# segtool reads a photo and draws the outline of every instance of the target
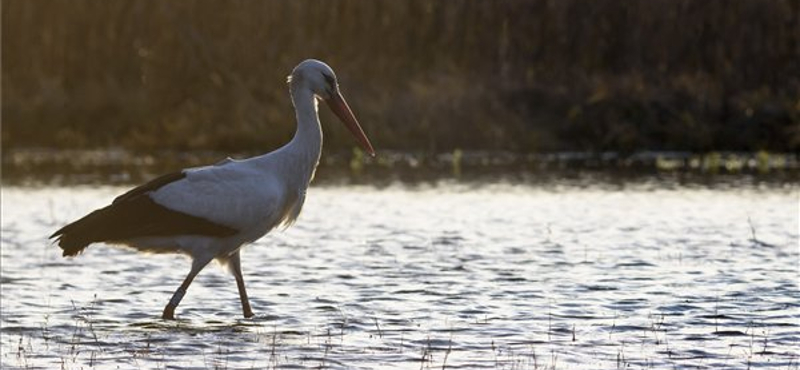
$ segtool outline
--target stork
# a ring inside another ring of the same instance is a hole
[[[341,93],[333,70],[321,61],[309,59],[296,66],[288,78],[291,99],[296,112],[297,130],[291,142],[272,152],[243,160],[227,159],[213,165],[186,169],[156,178],[119,196],[109,205],[63,227],[51,235],[63,251],[63,256],[76,256],[91,244],[100,242],[131,247],[139,251],[155,253],[184,253],[192,258],[191,270],[163,310],[162,319],[174,319],[174,313],[196,275],[214,259],[227,267],[236,280],[244,317],[253,317],[241,271],[240,248],[260,238],[276,227],[291,225],[300,214],[309,184],[313,177],[321,155],[322,134],[317,107],[318,100],[323,100],[353,134],[363,149],[373,156],[375,151]]]

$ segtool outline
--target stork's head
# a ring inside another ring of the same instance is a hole
[[[334,71],[326,63],[313,59],[309,59],[302,62],[295,67],[288,79],[288,81],[293,89],[305,88],[311,90],[315,95],[321,99],[326,100],[333,96],[338,89],[338,85]]]
[[[364,133],[360,125],[339,90],[338,82],[334,71],[326,64],[318,60],[309,59],[302,62],[296,66],[288,78],[288,82],[293,93],[301,89],[305,89],[309,90],[318,98],[324,100],[336,116],[340,119],[356,138],[364,150],[368,152],[371,156],[375,156],[374,150],[370,142]]]

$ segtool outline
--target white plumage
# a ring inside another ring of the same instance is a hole
[[[236,279],[245,318],[252,316],[241,271],[239,249],[245,244],[255,241],[276,227],[293,223],[302,209],[306,192],[320,158],[322,135],[317,109],[317,99],[324,100],[355,136],[365,151],[374,156],[374,150],[341,94],[335,75],[330,67],[318,60],[305,60],[295,68],[289,78],[290,91],[297,118],[297,131],[290,142],[276,151],[244,160],[226,159],[214,165],[187,169],[178,173],[163,176],[121,195],[109,206],[96,211],[64,227],[53,234],[66,256],[76,255],[94,241],[125,245],[144,251],[160,253],[179,252],[189,254],[193,260],[191,271],[165,308],[162,317],[166,319],[174,319],[174,311],[194,278],[209,262],[215,259],[227,265]]]

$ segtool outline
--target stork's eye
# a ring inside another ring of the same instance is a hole
[[[336,81],[334,77],[330,75],[326,74],[323,74],[323,76],[327,83],[330,90],[335,90],[336,86]]]

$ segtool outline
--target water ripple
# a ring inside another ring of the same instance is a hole
[[[514,185],[406,187],[324,187],[311,189],[304,214],[295,227],[260,240],[243,251],[243,267],[256,317],[242,320],[235,281],[223,270],[208,268],[199,275],[177,312],[178,320],[169,323],[159,319],[163,306],[190,268],[188,259],[167,255],[142,256],[126,250],[94,245],[78,258],[64,260],[46,238],[53,229],[113,199],[122,188],[3,188],[2,283],[2,368],[168,368],[172,369],[329,368],[339,369],[410,368],[592,369],[645,368],[797,368],[800,361],[800,308],[797,189],[761,187],[712,189],[696,187],[595,187],[584,185],[577,187],[529,187]],[[366,221],[363,209],[373,210]]]

